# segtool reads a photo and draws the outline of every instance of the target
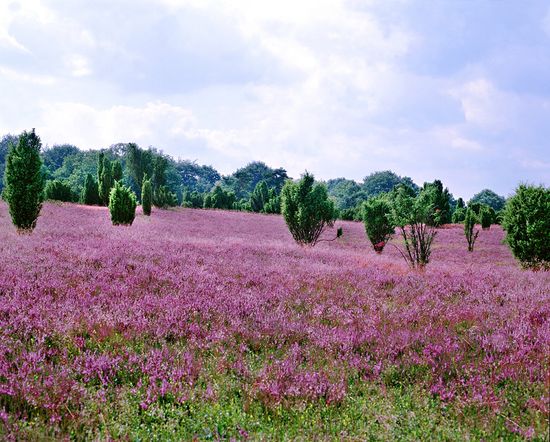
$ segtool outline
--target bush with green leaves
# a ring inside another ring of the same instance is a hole
[[[88,205],[99,205],[100,203],[98,184],[91,174],[87,174],[82,192],[80,199],[81,203]]]
[[[224,190],[221,186],[217,185],[216,186],[213,191],[206,195],[204,199],[204,208],[209,208],[230,210],[234,209],[236,201],[235,195],[233,192]]]
[[[281,210],[287,225],[295,241],[301,245],[315,245],[318,241],[325,228],[333,226],[336,214],[333,202],[329,199],[326,187],[321,184],[315,184],[313,175],[305,173],[299,182],[295,182],[288,180],[283,187],[281,194]]]
[[[268,202],[269,198],[269,190],[266,182],[262,180],[262,181],[258,182],[250,196],[250,204],[252,211],[257,212],[262,212],[266,203]]]
[[[468,251],[473,253],[475,242],[479,234],[479,230],[474,232],[474,228],[477,220],[477,217],[475,213],[471,208],[466,209],[464,224],[464,232],[467,240],[468,246]]]
[[[203,208],[204,204],[204,195],[196,191],[184,191],[182,198],[182,206],[189,208]]]
[[[374,250],[378,253],[382,253],[383,249],[395,231],[395,226],[392,219],[391,205],[386,198],[380,197],[373,197],[375,198],[370,198],[363,204],[363,217],[366,233],[373,246]]]
[[[516,193],[507,201],[503,218],[503,227],[506,231],[506,240],[516,258],[521,262],[524,267],[550,269],[550,188],[542,186],[535,186],[522,184],[516,189]]]
[[[169,207],[174,207],[178,205],[177,195],[170,191],[168,187],[163,185],[156,189],[153,193],[153,206],[163,209],[167,209]]]
[[[40,156],[41,143],[33,128],[31,132],[25,131],[20,135],[16,144],[11,146],[7,158],[5,168],[3,197],[9,206],[9,211],[13,223],[19,232],[32,231],[36,225],[37,219],[41,211],[44,185],[44,179],[42,173],[42,162]]]
[[[47,182],[45,187],[44,194],[44,199],[49,200],[67,202],[72,202],[76,200],[76,197],[70,186],[64,182],[56,179],[57,180],[51,180]]]
[[[269,214],[281,214],[281,196],[276,194],[276,190],[272,188],[269,191],[269,197],[267,201],[264,205],[262,212]]]
[[[117,160],[112,163],[112,177],[113,181],[118,181],[122,180],[123,176],[123,170],[121,162]]]
[[[432,196],[429,189],[422,190],[418,196],[412,196],[409,190],[403,186],[399,186],[392,196],[392,214],[393,222],[398,228],[403,238],[404,250],[399,249],[402,256],[409,265],[413,268],[422,268],[429,262],[431,254],[431,247],[437,232],[433,224],[434,207],[432,203]]]
[[[151,215],[152,195],[152,187],[151,180],[147,178],[146,174],[143,179],[142,187],[141,192],[142,204],[142,208],[144,215],[149,216]]]
[[[463,207],[458,207],[457,205],[457,207],[453,213],[452,218],[452,223],[458,224],[459,223],[463,223],[465,219],[466,213],[466,209]]]
[[[488,230],[490,227],[493,221],[494,214],[494,210],[490,207],[489,206],[483,205],[480,210],[479,217],[480,222],[483,230]]]
[[[100,153],[100,158],[102,158],[102,164],[98,170],[99,178],[98,184],[100,200],[103,205],[108,205],[110,197],[110,191],[114,184],[113,175],[112,176],[113,169],[111,163],[109,159],[105,157],[103,153]]]
[[[109,197],[109,207],[111,218],[113,225],[130,225],[133,223],[135,216],[135,210],[137,205],[136,196],[130,188],[126,187],[117,181],[111,191]]]

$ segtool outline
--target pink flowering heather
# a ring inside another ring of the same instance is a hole
[[[18,235],[10,222],[6,205],[0,202],[0,438],[28,437],[33,427],[59,438],[78,430],[81,438],[129,438],[135,430],[116,421],[121,412],[125,421],[169,424],[168,412],[196,423],[183,437],[269,437],[255,422],[272,422],[284,410],[294,413],[308,413],[309,406],[327,410],[337,421],[365,385],[382,391],[399,386],[410,388],[462,416],[483,411],[488,428],[501,422],[505,435],[521,437],[541,437],[547,430],[550,328],[550,273],[521,270],[503,242],[503,232],[497,225],[479,235],[475,252],[469,254],[461,225],[439,228],[430,263],[423,272],[410,270],[393,244],[400,245],[397,237],[379,254],[372,250],[361,223],[343,222],[344,236],[337,241],[321,243],[314,248],[296,246],[280,216],[185,209],[155,212],[148,218],[139,212],[131,228],[112,226],[106,208],[72,205],[45,204],[33,235]],[[227,403],[229,395],[254,419],[237,421],[233,427],[197,419],[198,408]],[[380,423],[392,418],[380,412]]]

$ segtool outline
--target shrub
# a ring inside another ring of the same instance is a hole
[[[221,186],[217,185],[211,193],[207,194],[204,200],[204,208],[210,208],[230,210],[233,209],[236,201],[235,193],[229,191],[225,191]]]
[[[3,197],[8,204],[12,221],[19,231],[33,231],[42,206],[42,194],[44,187],[44,181],[41,169],[42,165],[40,154],[41,143],[33,128],[31,132],[24,132],[19,136],[17,144],[11,146],[6,160]]]
[[[120,161],[117,160],[112,163],[112,177],[113,181],[120,181],[123,177],[123,170],[122,165]]]
[[[275,189],[269,189],[269,197],[267,201],[264,205],[262,212],[272,214],[281,214],[281,199],[279,195],[277,195]]]
[[[75,200],[75,196],[69,185],[57,179],[55,180],[47,182],[44,192],[44,196],[46,200],[50,200],[68,202],[72,202]]]
[[[302,245],[314,245],[319,241],[319,237],[327,226],[332,226],[335,218],[335,210],[333,202],[328,197],[326,187],[321,184],[314,185],[314,177],[306,172],[298,183],[289,180],[284,184],[281,194],[281,205],[282,213],[289,229],[295,241]]]
[[[178,205],[177,197],[174,193],[170,191],[168,187],[163,185],[157,188],[157,190],[153,192],[153,204],[159,208],[166,209],[169,207],[174,207]]]
[[[452,222],[456,224],[459,223],[463,223],[465,219],[466,213],[466,209],[462,207],[457,207],[452,216]]]
[[[152,193],[152,189],[151,180],[147,178],[147,175],[145,175],[143,181],[141,192],[142,204],[142,208],[144,215],[151,216]]]
[[[516,258],[526,267],[538,268],[542,267],[548,269],[550,265],[550,189],[542,186],[530,186],[522,184],[518,187],[514,196],[507,201],[503,218],[503,226],[506,231],[506,240]]]
[[[90,173],[86,177],[80,200],[83,204],[92,205],[96,205],[100,204],[98,184]]]
[[[431,253],[431,246],[437,233],[433,223],[434,208],[431,202],[432,196],[428,193],[430,190],[422,190],[420,194],[416,197],[412,196],[406,187],[400,185],[393,197],[392,204],[392,211],[393,223],[398,227],[403,238],[403,243],[406,251],[400,250],[401,255],[412,268],[423,268],[429,261]]]
[[[481,225],[483,230],[488,230],[492,224],[494,211],[493,209],[485,205],[481,207],[479,216]]]
[[[108,205],[110,201],[110,192],[113,186],[114,182],[112,174],[112,167],[111,163],[108,158],[103,157],[103,160],[100,174],[98,184],[100,200],[103,205]],[[103,155],[102,152],[100,155]]]
[[[268,202],[269,198],[269,190],[265,181],[261,180],[256,186],[251,194],[250,199],[250,206],[253,212],[262,212],[266,203]]]
[[[363,208],[363,217],[366,233],[374,248],[377,253],[381,253],[384,247],[393,234],[395,229],[392,219],[391,212],[391,206],[386,199],[375,197],[366,201]]]
[[[109,197],[109,208],[113,225],[131,225],[135,217],[135,211],[137,204],[135,195],[130,188],[126,187],[117,181],[111,191]]]
[[[476,216],[472,209],[468,208],[466,211],[464,222],[464,231],[468,244],[468,251],[472,253],[474,249],[474,245],[479,233],[478,229],[474,234],[474,229],[476,222]]]
[[[196,191],[190,192],[185,190],[182,197],[182,206],[190,208],[202,208],[204,204],[204,195]]]

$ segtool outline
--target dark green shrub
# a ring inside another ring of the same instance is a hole
[[[386,244],[393,234],[395,229],[392,219],[390,203],[385,198],[375,197],[376,198],[371,198],[364,203],[363,210],[363,217],[366,233],[374,248],[377,253],[381,253]]]
[[[41,143],[33,128],[31,132],[23,132],[19,137],[16,145],[11,145],[6,161],[5,169],[3,197],[8,204],[12,221],[19,231],[33,231],[42,206],[42,194],[44,187],[44,181],[41,169],[42,165],[40,154]]]
[[[117,160],[112,163],[112,177],[113,181],[120,181],[123,177],[123,170],[121,162]]]
[[[143,181],[141,193],[142,201],[142,208],[144,215],[151,216],[152,194],[152,189],[151,180],[147,178],[147,175],[145,175]]]
[[[255,187],[254,190],[251,194],[250,199],[250,206],[252,211],[257,212],[262,212],[266,203],[268,202],[269,198],[269,190],[265,181],[261,180]]]
[[[409,190],[404,186],[400,186],[393,192],[392,199],[392,214],[393,222],[398,228],[402,236],[405,250],[400,250],[402,256],[409,265],[413,268],[422,268],[429,262],[431,254],[431,246],[437,233],[433,220],[434,211],[433,200],[430,189],[423,189],[418,196],[412,196]]]
[[[185,191],[182,198],[182,206],[190,208],[202,208],[204,204],[204,195],[196,191],[191,192]]]
[[[468,244],[468,251],[472,253],[474,249],[474,245],[480,231],[478,230],[474,232],[474,228],[476,223],[477,218],[475,214],[472,209],[468,208],[466,211],[464,222],[464,231]]]
[[[217,185],[211,193],[207,194],[204,200],[204,208],[210,208],[230,210],[233,209],[236,201],[235,193],[229,191],[225,191],[221,186]]]
[[[50,200],[68,202],[72,202],[76,199],[75,195],[69,185],[59,180],[55,180],[51,181],[47,181],[44,192],[44,197],[46,200]]]
[[[483,205],[480,210],[479,218],[483,230],[488,230],[492,224],[494,211],[493,209],[487,206]]]
[[[464,222],[466,214],[466,209],[463,207],[457,207],[452,216],[452,222],[456,224]]]
[[[112,167],[111,163],[108,158],[103,157],[103,160],[98,184],[100,200],[103,205],[108,205],[110,198],[110,191],[113,186],[114,182],[112,174]],[[100,155],[103,155],[102,152]]]
[[[130,190],[132,189],[126,187],[117,181],[111,191],[109,197],[109,208],[111,216],[111,220],[114,225],[131,225],[135,217],[135,211],[137,204],[135,194]]]
[[[283,187],[281,194],[281,205],[282,213],[289,229],[295,241],[302,245],[314,245],[319,241],[319,237],[327,226],[332,226],[335,218],[335,210],[333,202],[328,197],[326,187],[321,184],[314,184],[314,177],[306,172],[298,183],[288,180]]]
[[[509,245],[514,255],[525,267],[540,268],[550,268],[550,189],[542,186],[531,186],[522,184],[517,189],[515,194],[506,204],[503,220],[503,227],[506,231],[506,241]]]
[[[82,204],[91,205],[99,205],[100,203],[98,185],[97,183],[91,174],[87,174],[85,181],[80,200]]]
[[[157,188],[157,190],[153,192],[153,205],[157,207],[162,209],[166,209],[169,207],[174,207],[178,205],[177,197],[174,193],[170,191],[168,187],[163,185]]]
[[[264,205],[263,209],[263,213],[276,214],[281,214],[281,200],[280,196],[276,194],[276,190],[272,188],[269,191],[269,196],[268,201]]]

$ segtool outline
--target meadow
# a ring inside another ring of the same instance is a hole
[[[422,271],[410,270],[392,243],[379,255],[372,250],[361,223],[337,222],[345,233],[338,241],[320,243],[314,248],[295,245],[281,216],[196,209],[155,210],[150,218],[139,214],[131,227],[112,227],[107,208],[46,203],[32,235],[18,235],[12,226],[6,204],[0,201],[0,439],[120,439],[143,440],[221,439],[448,440],[543,440],[548,436],[550,321],[550,272],[521,270],[503,241],[504,233],[498,225],[480,233],[474,253],[468,253],[462,225],[451,225],[438,229],[430,264]]]

